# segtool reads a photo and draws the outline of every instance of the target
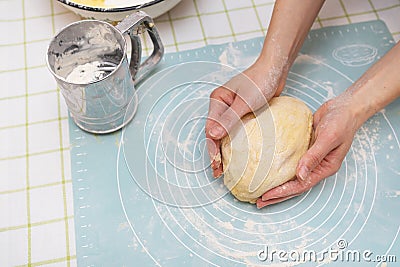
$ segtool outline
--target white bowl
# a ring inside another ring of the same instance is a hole
[[[111,22],[115,22],[123,20],[127,16],[131,14],[132,12],[141,10],[145,12],[153,18],[155,18],[168,11],[182,0],[58,0],[62,5],[84,18],[96,19]]]

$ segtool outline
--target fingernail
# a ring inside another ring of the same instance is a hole
[[[220,137],[223,133],[223,129],[219,126],[215,126],[215,127],[211,129],[209,133],[211,137],[216,138]]]
[[[305,180],[308,176],[309,175],[309,171],[307,167],[305,166],[301,166],[303,167],[300,167],[299,173],[299,177],[301,180]]]

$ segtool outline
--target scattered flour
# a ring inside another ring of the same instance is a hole
[[[118,232],[125,230],[130,228],[128,227],[130,227],[128,222],[125,222],[121,223],[118,225],[117,232]]]
[[[250,66],[254,61],[256,59],[253,57],[248,57],[244,56],[242,51],[234,47],[232,43],[230,43],[227,47],[221,54],[218,59],[221,64],[227,66],[238,68],[238,67],[242,68]]]
[[[311,64],[322,65],[320,64],[326,60],[322,57],[320,57],[315,55],[311,56],[306,54],[303,54],[299,53],[294,62],[294,64]]]
[[[334,92],[334,90],[332,82],[328,81],[322,83],[324,88],[327,92],[326,100],[327,100],[334,99],[332,98],[336,97],[336,94]]]

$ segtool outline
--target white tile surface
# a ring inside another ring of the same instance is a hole
[[[25,76],[25,72],[22,68],[21,70],[8,72],[0,73],[0,80],[2,84],[3,85],[4,85],[0,91],[0,99],[2,98],[6,98],[25,95],[26,91],[25,84],[26,79]]]
[[[230,19],[232,24],[233,30],[236,34],[252,32],[256,30],[261,32],[261,29],[259,21],[257,20],[257,16],[254,9],[252,8],[247,8],[249,9],[231,11],[229,14]],[[243,21],[243,17],[247,17],[246,18],[245,24]]]
[[[47,51],[47,48],[49,41],[45,40],[47,41],[40,41],[26,44],[26,60],[27,66],[28,68],[32,67],[45,66],[46,64],[46,60],[45,56]],[[36,52],[40,50],[40,53]]]
[[[173,21],[173,25],[176,37],[177,42],[181,43],[190,42],[196,40],[201,40],[204,38],[203,37],[199,21],[196,17],[191,17],[189,18],[182,19],[175,21]]]
[[[45,0],[36,0],[34,1],[23,1],[25,8],[25,17],[29,18],[43,16],[49,17],[49,14],[51,14],[51,1]]]
[[[3,256],[0,259],[0,266],[12,266],[25,265],[27,261],[28,257],[28,231],[26,227],[21,229],[12,230],[8,231],[0,232],[0,249]]]
[[[3,177],[0,180],[0,190],[4,192],[9,191],[20,190],[26,188],[26,158],[17,158],[8,160],[0,161],[0,177]]]
[[[31,42],[44,39],[46,40],[50,40],[49,36],[52,36],[53,32],[52,22],[51,21],[50,17],[40,17],[36,18],[33,18],[26,21],[26,42]],[[31,2],[35,2],[33,1],[28,1]],[[40,29],[40,31],[37,30]]]
[[[11,228],[17,226],[21,227],[28,224],[27,217],[27,195],[25,190],[20,191],[10,194],[0,194],[0,214],[2,214],[2,218],[0,221],[0,228]]]
[[[3,127],[18,125],[25,124],[26,120],[26,114],[22,112],[20,112],[20,110],[24,110],[26,106],[26,102],[25,98],[20,97],[18,98],[14,98],[2,100],[0,106],[0,114],[9,114],[9,116],[0,116],[0,128],[5,128]]]
[[[222,0],[213,0],[212,6],[208,1],[195,0],[200,14],[202,14],[218,12],[224,11],[224,6]]]
[[[8,0],[10,1],[0,1],[0,18],[5,21],[10,20],[22,20],[23,16],[22,6],[23,2],[21,1],[12,1]]]
[[[7,46],[0,46],[0,58],[2,59],[0,62],[0,71],[19,69],[21,69],[25,67],[24,56],[24,48],[22,44],[17,44],[19,45]]]
[[[37,95],[33,95],[29,97],[28,102],[28,118],[30,122],[35,122],[56,119],[54,118],[58,118],[58,100],[56,91],[51,92]]]
[[[371,9],[371,5],[370,5],[368,0],[344,0],[346,1],[342,1],[345,7],[348,14],[361,13],[365,12],[365,10],[369,10]]]
[[[0,149],[0,159],[3,158],[23,156],[26,154],[26,131],[25,127],[16,127],[12,128],[0,130],[0,147],[4,149]]]
[[[65,222],[63,221],[31,227],[32,235],[32,252],[32,262],[36,262],[45,261],[51,259],[55,259],[65,257],[66,249]]]
[[[343,16],[344,14],[344,12],[339,1],[340,0],[327,0],[329,1],[325,1],[323,6],[320,11],[318,15],[321,18],[328,18],[332,17]]]
[[[221,14],[206,14],[208,15],[203,15],[201,18],[205,33],[206,37],[215,37],[227,35],[230,28],[229,23],[227,16],[221,16]]]
[[[23,27],[23,22],[22,20],[19,20],[15,21],[9,21],[7,27],[0,27],[0,45],[10,45],[24,42]]]
[[[44,67],[29,69],[27,72],[27,79],[29,86],[29,91],[31,94],[45,92],[45,91],[54,90],[58,87],[55,80],[47,68],[47,66],[42,66]]]
[[[55,152],[42,154],[31,156],[29,159],[31,168],[29,170],[30,186],[38,186],[55,183],[60,183],[62,180],[61,157],[61,152],[57,151]],[[51,166],[48,165],[51,161]]]
[[[59,147],[60,142],[58,132],[58,121],[49,121],[51,122],[46,122],[38,124],[33,124],[28,127],[29,148],[29,152],[32,153],[45,152]],[[54,134],[48,135],[49,132]]]
[[[30,192],[30,199],[31,223],[36,223],[44,221],[48,221],[56,219],[64,218],[64,210],[62,207],[64,206],[62,185],[60,183],[59,185],[49,186],[31,189]],[[43,171],[46,172],[46,169]]]

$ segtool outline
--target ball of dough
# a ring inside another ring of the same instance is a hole
[[[294,178],[297,165],[299,160],[309,147],[312,129],[312,113],[308,107],[301,101],[295,98],[286,96],[272,98],[268,105],[270,106],[253,113],[248,114],[242,118],[241,122],[237,123],[228,136],[224,137],[221,145],[222,159],[224,170],[224,183],[235,197],[242,201],[254,203],[265,192]]]

